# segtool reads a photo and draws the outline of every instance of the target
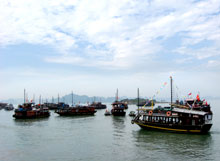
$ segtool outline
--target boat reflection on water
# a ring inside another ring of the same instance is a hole
[[[141,129],[137,131],[133,131],[134,142],[135,146],[137,146],[141,152],[139,152],[140,155],[142,151],[144,153],[149,153],[150,158],[157,158],[158,160],[158,153],[162,154],[161,158],[162,160],[165,156],[167,161],[168,160],[175,160],[179,158],[182,158],[182,160],[191,160],[196,157],[196,160],[212,160],[212,153],[214,153],[213,149],[212,149],[214,142],[213,142],[211,134],[209,133],[205,135],[193,134],[185,134],[171,133],[163,131],[159,132],[160,131],[150,131],[142,129]],[[144,154],[145,158],[149,154]]]
[[[124,129],[125,127],[125,118],[124,117],[116,116],[117,117],[112,117],[112,123],[114,128],[119,129]]]
[[[54,115],[54,119],[65,120],[75,120],[73,119],[77,120],[81,120],[84,119],[82,120],[93,118],[95,117],[92,115],[77,115],[73,117],[70,115],[68,115],[64,117],[60,115],[56,115],[55,117]]]
[[[13,120],[15,124],[15,125],[22,126],[31,126],[36,123],[46,122],[50,119],[47,117],[43,118],[31,119],[13,119]]]
[[[123,117],[117,116],[113,116],[115,117],[112,117],[113,133],[113,137],[114,135],[115,139],[119,139],[123,138],[123,136],[125,132],[125,126],[126,128],[125,123],[125,118]]]

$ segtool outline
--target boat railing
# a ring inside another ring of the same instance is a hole
[[[190,109],[190,107],[185,105],[175,104],[170,104],[173,106],[178,108],[189,109]]]

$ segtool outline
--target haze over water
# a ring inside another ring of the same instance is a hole
[[[0,161],[38,161],[43,160],[52,161],[69,161],[78,160],[85,161],[92,160],[111,161],[134,160],[138,161],[149,160],[207,160],[219,160],[220,142],[220,130],[219,126],[220,122],[220,111],[218,107],[220,100],[210,101],[214,115],[213,122],[213,126],[209,134],[205,135],[179,134],[163,132],[142,130],[136,125],[131,124],[131,117],[128,116],[129,111],[137,109],[135,105],[130,105],[125,117],[120,117],[104,116],[105,110],[98,110],[95,116],[79,117],[60,117],[51,110],[51,115],[48,119],[26,120],[14,120],[12,117],[13,111],[7,112],[9,111],[0,110]],[[110,103],[107,109],[111,109]]]

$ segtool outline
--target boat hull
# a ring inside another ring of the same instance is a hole
[[[29,116],[27,114],[23,113],[18,115],[16,114],[15,114],[12,116],[16,119],[34,119],[41,118],[45,118],[50,116],[50,113],[44,113],[39,115],[35,115]]]
[[[112,115],[115,116],[125,116],[126,114],[126,112],[112,112]]]
[[[96,106],[95,109],[106,109],[106,106],[104,105],[100,106]]]
[[[88,115],[93,115],[97,112],[95,111],[93,112],[55,112],[61,116],[75,116]]]
[[[138,125],[142,128],[148,130],[153,130],[166,131],[170,132],[187,133],[198,133],[203,134],[208,133],[212,126],[212,124],[196,125],[197,126],[189,125],[182,125],[166,124],[161,124],[157,123],[145,122],[140,120],[132,121],[132,123],[134,123]]]
[[[73,116],[88,115],[93,115],[97,112],[94,107],[88,106],[83,107],[85,106],[81,107],[80,107],[65,109],[59,109],[54,112],[58,114],[61,116]]]

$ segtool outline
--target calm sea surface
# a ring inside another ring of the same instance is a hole
[[[210,101],[214,113],[213,124],[214,124],[209,134],[205,135],[180,134],[142,130],[136,125],[131,124],[131,117],[128,116],[129,111],[136,109],[136,106],[129,106],[126,117],[120,117],[104,116],[105,110],[99,110],[94,116],[84,117],[60,117],[51,110],[51,115],[48,119],[26,120],[14,120],[12,117],[13,111],[7,112],[9,111],[0,110],[0,161],[79,161],[132,161],[155,160],[212,160],[220,160],[220,101]],[[107,109],[111,109],[110,104]]]

